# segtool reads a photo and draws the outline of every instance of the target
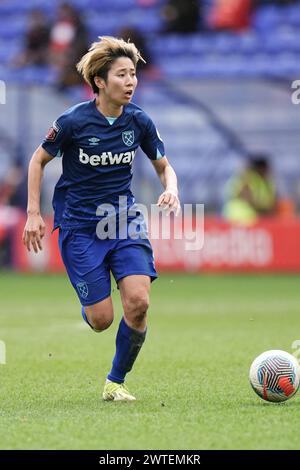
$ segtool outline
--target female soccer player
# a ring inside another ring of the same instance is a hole
[[[92,329],[98,332],[107,329],[112,323],[114,314],[111,296],[110,272],[112,272],[119,288],[124,312],[116,337],[116,350],[111,370],[104,385],[103,400],[136,400],[124,385],[126,374],[131,370],[144,341],[146,333],[146,314],[149,304],[150,283],[157,277],[152,250],[144,225],[140,223],[139,236],[132,236],[129,229],[136,220],[130,214],[135,202],[130,187],[132,176],[132,161],[139,146],[151,161],[160,179],[164,189],[156,204],[168,210],[179,211],[180,206],[178,195],[176,174],[166,158],[163,143],[152,121],[144,111],[130,102],[137,85],[136,66],[139,59],[143,60],[134,44],[123,40],[105,36],[93,44],[76,66],[97,97],[93,100],[81,103],[67,110],[53,124],[44,141],[35,151],[29,164],[28,185],[28,216],[23,235],[23,242],[29,251],[33,248],[35,252],[42,249],[42,241],[45,231],[45,225],[40,213],[40,186],[45,165],[56,157],[62,157],[62,174],[55,188],[53,200],[54,213],[54,229],[59,228],[59,247],[69,277],[82,305],[82,316]],[[103,236],[103,220],[109,224],[116,220],[116,230],[108,230],[109,237]],[[119,220],[126,220],[126,237],[122,225]],[[143,220],[140,213],[138,219]]]

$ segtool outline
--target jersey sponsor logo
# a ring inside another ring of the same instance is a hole
[[[126,131],[122,132],[122,139],[125,145],[128,146],[132,146],[134,143],[134,131],[132,130],[128,131]]]
[[[55,121],[54,120],[52,127],[51,126],[46,136],[46,140],[51,142],[55,141],[58,134],[60,130],[60,128],[57,122]]]
[[[92,166],[97,166],[102,165],[100,166],[114,165],[127,164],[131,165],[135,156],[135,151],[131,151],[122,153],[118,153],[114,154],[111,152],[102,152],[100,156],[96,154],[91,156],[84,152],[81,147],[79,150],[79,161],[84,164],[89,164]]]

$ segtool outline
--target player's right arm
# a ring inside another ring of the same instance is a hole
[[[28,194],[27,217],[27,221],[24,228],[22,240],[28,251],[31,251],[31,246],[36,254],[42,248],[42,239],[45,234],[45,224],[40,213],[40,202],[41,184],[44,168],[47,163],[54,158],[41,146],[39,146],[30,160],[28,174]]]

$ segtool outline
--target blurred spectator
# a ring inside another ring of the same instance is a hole
[[[1,136],[0,143],[0,207],[7,206],[14,206],[26,208],[27,202],[23,201],[20,192],[23,181],[24,179],[27,188],[26,175],[27,169],[25,170],[24,168],[26,164],[23,153],[16,146],[15,142],[5,135],[1,128],[0,131]]]
[[[28,31],[25,36],[24,43],[25,47],[23,52],[14,60],[14,65],[18,66],[35,65],[44,65],[48,63],[48,51],[50,32],[50,25],[43,11],[39,9],[35,9],[30,12]]]
[[[62,89],[66,87],[81,84],[82,80],[75,67],[76,64],[88,48],[88,37],[86,28],[83,23],[77,10],[70,3],[62,3],[59,8],[57,19],[52,27],[50,35],[50,57],[51,63],[58,69],[58,87]]]
[[[246,224],[251,224],[257,222],[260,217],[274,215],[277,208],[277,198],[275,185],[272,177],[269,163],[267,158],[263,155],[255,155],[250,157],[246,167],[241,173],[231,179],[228,184],[228,188],[227,201],[224,208],[224,217],[231,222]]]
[[[249,28],[251,23],[251,19],[253,8],[253,0],[214,0],[210,16],[209,23],[213,30],[229,30],[238,31],[243,30]]]
[[[11,265],[13,253],[13,236],[16,230],[16,226],[19,219],[20,212],[19,208],[25,209],[26,205],[26,195],[23,191],[26,181],[22,166],[16,161],[7,167],[5,173],[1,171],[0,178],[0,267],[8,267]],[[3,156],[2,153],[3,148],[0,148],[0,158]],[[4,159],[5,157],[5,148],[4,150]]]
[[[179,33],[190,33],[195,32],[200,29],[202,29],[203,24],[202,21],[202,8],[200,0],[168,0],[166,4],[162,10],[162,16],[165,23],[164,27],[163,32],[168,33],[176,32]]]
[[[11,167],[0,182],[0,206],[14,206],[19,204],[16,198],[17,191],[22,179],[22,169],[16,165]]]
[[[126,41],[130,40],[130,42],[133,42],[146,62],[139,61],[137,66],[137,70],[144,70],[148,69],[152,64],[152,60],[145,38],[141,32],[137,29],[133,27],[125,27],[119,32],[118,36],[119,36]]]

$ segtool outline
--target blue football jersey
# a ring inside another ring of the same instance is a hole
[[[99,112],[96,106],[96,100],[81,103],[69,109],[58,118],[53,124],[42,144],[43,148],[54,157],[62,157],[62,174],[56,185],[53,198],[53,207],[55,212],[54,227],[71,228],[94,225],[100,219],[96,214],[98,207],[102,204],[111,204],[117,209],[119,201],[119,196],[126,196],[129,208],[134,202],[134,198],[130,188],[132,176],[132,165],[138,146],[142,149],[149,159],[157,160],[165,155],[164,145],[152,120],[142,109],[132,103],[124,106],[122,114],[111,125],[106,117]]]

